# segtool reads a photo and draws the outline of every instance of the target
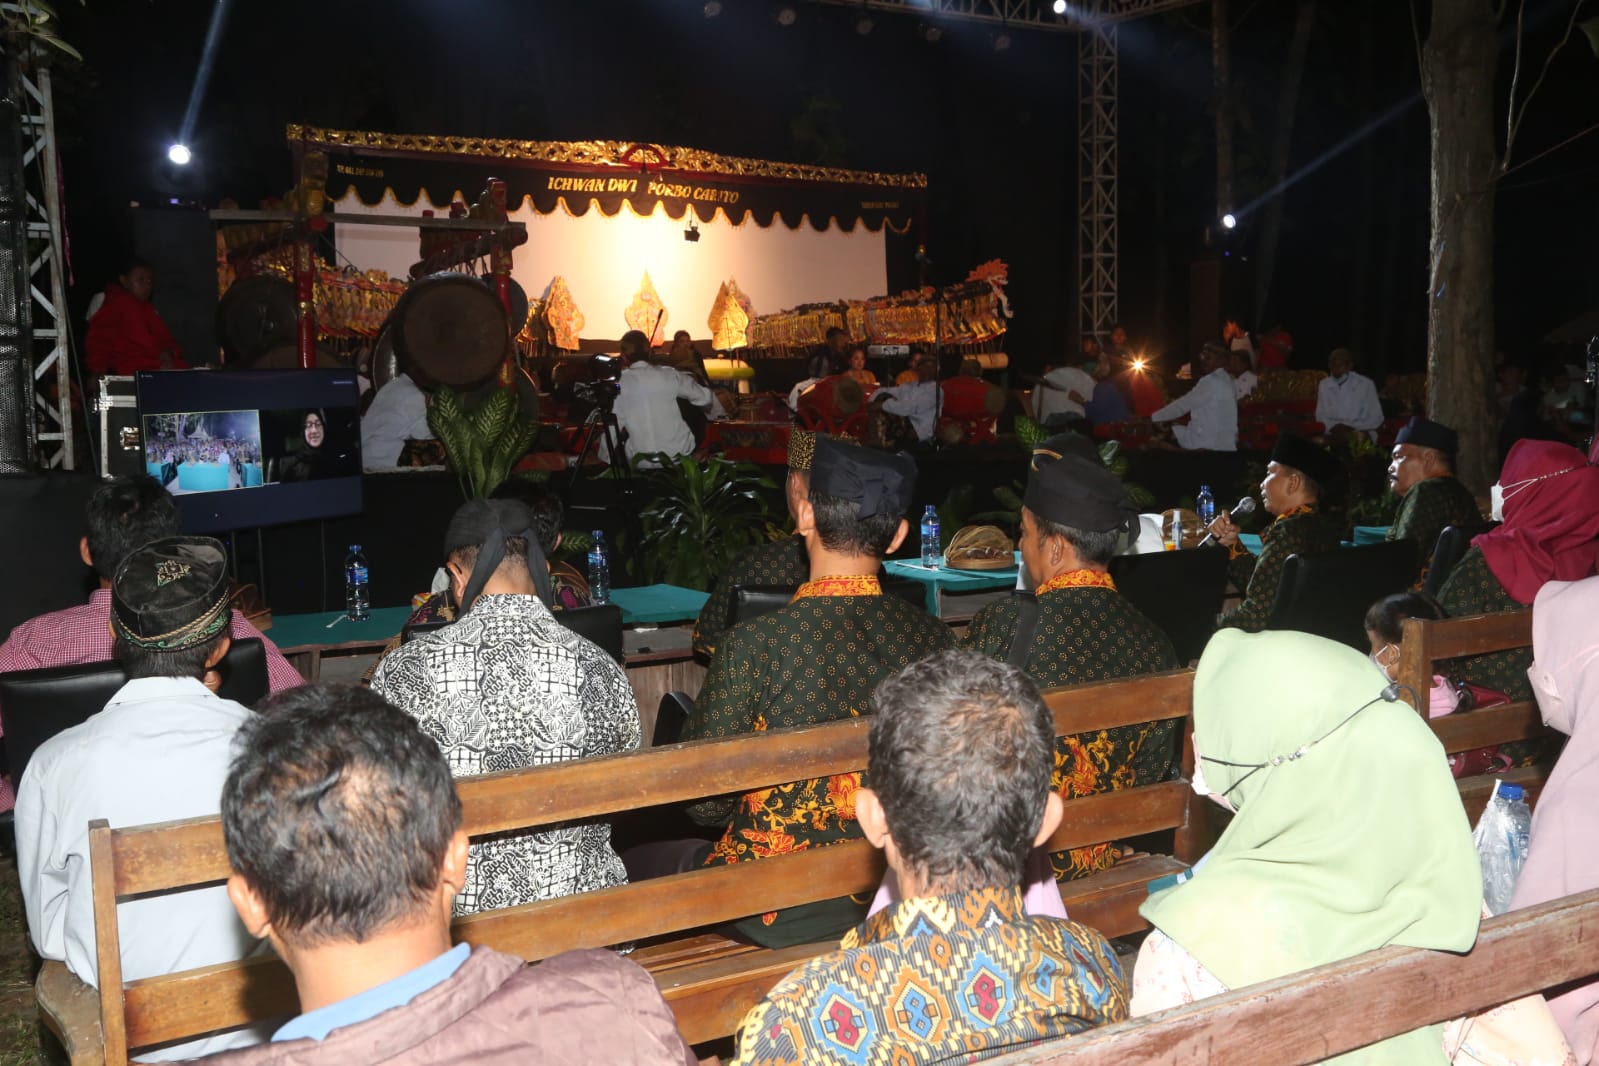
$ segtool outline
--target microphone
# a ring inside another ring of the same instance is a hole
[[[1242,498],[1229,513],[1228,518],[1235,522],[1240,518],[1251,514],[1256,510],[1257,505],[1253,497],[1246,496]],[[1212,542],[1215,534],[1207,532],[1206,535],[1196,547],[1203,547]]]

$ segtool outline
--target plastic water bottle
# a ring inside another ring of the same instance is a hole
[[[1482,872],[1485,903],[1493,914],[1502,914],[1507,909],[1528,852],[1531,816],[1523,790],[1520,786],[1500,781],[1479,821],[1475,834]]]
[[[942,553],[939,518],[935,505],[927,504],[921,523],[921,562],[924,567],[935,568],[939,566]]]
[[[1207,528],[1216,516],[1216,507],[1213,495],[1208,485],[1202,485],[1196,501],[1196,513],[1202,524]]]
[[[588,581],[591,602],[596,605],[609,603],[610,577],[609,563],[602,530],[593,530],[592,535],[592,543],[588,555]]]
[[[359,544],[352,544],[349,549],[344,566],[346,585],[346,606],[347,616],[350,621],[364,621],[370,617],[369,585],[369,570],[367,560]]]

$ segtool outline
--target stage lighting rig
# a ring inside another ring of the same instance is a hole
[[[1221,222],[1223,227],[1227,230],[1233,230],[1237,228],[1238,221],[1235,215],[1229,212],[1223,215]]]
[[[787,27],[791,27],[797,22],[798,16],[797,9],[791,4],[786,4],[776,11],[775,20],[780,26]]]
[[[181,167],[188,165],[192,159],[192,151],[183,143],[174,143],[167,149],[167,158],[173,165]]]
[[[697,243],[700,239],[700,231],[695,222],[691,217],[684,231],[684,238],[686,242]]]

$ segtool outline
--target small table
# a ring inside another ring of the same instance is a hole
[[[344,611],[309,614],[275,615],[267,635],[306,678],[312,681],[319,680],[322,655],[329,652],[341,654],[360,654],[380,651],[394,636],[398,635],[413,611],[410,607],[373,608],[368,619],[358,622],[349,621]]]
[[[946,593],[960,595],[986,591],[1015,588],[1018,579],[1020,556],[1018,551],[1013,566],[996,570],[973,570],[953,569],[943,565],[932,568],[907,560],[889,560],[884,562],[884,569],[891,577],[916,581],[925,587],[928,612],[948,622],[962,620],[963,616],[953,611],[945,614],[942,596]]]
[[[628,588],[612,588],[609,601],[621,608],[624,624],[658,624],[695,620],[709,597],[707,592],[666,584],[657,584]]]

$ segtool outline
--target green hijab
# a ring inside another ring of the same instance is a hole
[[[1247,633],[1226,628],[1212,638],[1197,667],[1194,696],[1195,740],[1208,793],[1226,794],[1238,812],[1192,880],[1151,897],[1140,912],[1231,989],[1346,958],[1391,944],[1464,952],[1475,943],[1481,904],[1480,872],[1470,828],[1440,744],[1419,714],[1402,702],[1381,699],[1385,680],[1363,654],[1329,640],[1295,632]],[[1437,1028],[1431,1026],[1332,1060],[1341,1063],[1444,1063]],[[1250,766],[1298,751],[1313,744],[1298,758],[1251,772]]]

